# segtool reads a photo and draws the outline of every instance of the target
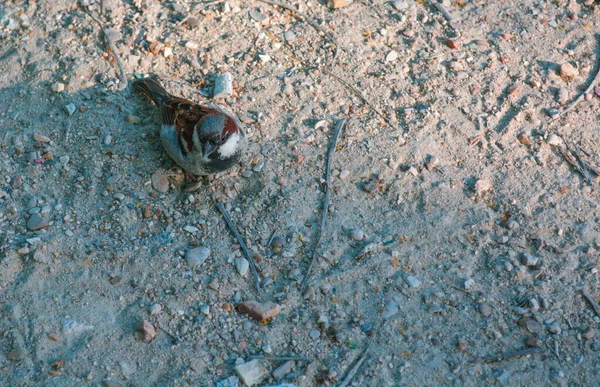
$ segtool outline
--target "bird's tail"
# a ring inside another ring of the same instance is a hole
[[[172,97],[154,76],[134,81],[133,84],[133,89],[136,90],[154,102],[155,105],[160,109],[163,103]]]

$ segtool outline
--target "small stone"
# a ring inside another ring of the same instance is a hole
[[[187,251],[185,254],[185,258],[188,265],[192,267],[196,267],[201,265],[209,256],[211,252],[210,248],[204,246],[200,247],[197,247]]]
[[[17,347],[16,347],[6,355],[6,358],[12,361],[18,361],[24,358],[25,354],[23,350],[21,348]]]
[[[527,330],[532,333],[538,333],[542,332],[542,325],[535,320],[531,319],[523,319],[518,321],[518,324],[521,326],[526,327]]]
[[[528,300],[529,307],[532,311],[536,311],[540,309],[540,307],[539,303],[536,298],[532,298]]]
[[[521,259],[521,263],[525,266],[529,267],[536,266],[539,260],[539,258],[528,253],[523,253]]]
[[[199,46],[198,42],[194,41],[188,41],[185,43],[185,47],[191,50],[197,50]]]
[[[578,76],[579,75],[579,71],[569,63],[563,63],[560,67],[559,71],[560,75],[563,80],[572,80]]]
[[[66,105],[65,104],[64,108],[66,112],[67,112],[69,116],[71,116],[75,113],[76,109],[76,106],[72,103],[70,103]]]
[[[464,339],[460,338],[459,340],[458,338],[457,346],[458,350],[462,352],[466,351],[468,347],[468,342]]]
[[[104,31],[109,38],[114,44],[122,39],[122,34],[118,31],[114,29],[110,28],[108,28],[104,30]]]
[[[387,319],[391,317],[397,313],[399,309],[399,305],[394,301],[389,301],[385,304],[384,311],[381,316],[383,319]]]
[[[247,386],[251,386],[260,384],[269,374],[268,368],[269,364],[266,360],[255,359],[245,363],[240,364],[235,367],[235,371],[238,376],[243,383]]]
[[[288,44],[290,44],[296,41],[296,35],[293,31],[289,30],[284,33],[284,38]]]
[[[515,230],[519,228],[520,227],[519,223],[514,220],[510,220],[505,223],[505,227],[510,230]]]
[[[199,307],[201,313],[207,316],[210,315],[210,306],[206,305],[201,305],[200,308]]]
[[[271,242],[271,247],[275,249],[281,249],[285,246],[286,242],[286,241],[285,237],[281,236],[274,236]]]
[[[232,86],[233,79],[232,74],[228,72],[220,74],[215,78],[215,82],[213,94],[213,99],[225,98],[231,96],[233,92],[233,84]]]
[[[351,239],[358,241],[360,241],[364,238],[364,234],[362,230],[358,229],[353,229],[352,231],[351,229],[350,235]]]
[[[166,58],[173,56],[173,51],[171,47],[165,47],[163,51],[163,56]]]
[[[243,277],[247,275],[249,268],[249,261],[245,258],[236,258],[234,262],[235,264],[236,271]]]
[[[555,134],[551,134],[548,136],[547,143],[552,146],[557,146],[561,144],[562,144],[563,141],[562,138]]]
[[[47,264],[49,263],[49,259],[48,258],[43,252],[38,250],[33,255],[33,260],[39,263]]]
[[[268,18],[268,16],[263,13],[262,13],[257,9],[251,9],[249,12],[249,14],[250,18],[259,23],[261,23],[265,22]]]
[[[65,86],[63,83],[57,82],[51,86],[51,90],[56,93],[58,93],[64,91],[65,87]]]
[[[468,290],[472,289],[475,284],[475,282],[471,277],[464,282],[464,286],[465,290]]]
[[[188,225],[183,228],[184,230],[185,231],[191,234],[198,232],[200,230],[197,227]]]
[[[558,335],[559,334],[563,331],[562,330],[557,322],[553,322],[548,328],[548,329],[550,332]]]
[[[508,87],[507,92],[509,95],[513,95],[513,96],[518,94],[520,90],[519,86],[517,85],[512,85]]]
[[[28,230],[33,231],[35,231],[47,227],[49,224],[47,220],[38,214],[33,214],[29,219],[26,226]]]
[[[529,336],[528,338],[527,336],[526,343],[525,341],[526,346],[531,348],[538,347],[542,344],[542,340],[535,336]]]
[[[569,91],[568,89],[563,87],[564,88],[560,88],[557,93],[557,100],[560,105],[564,105],[568,102],[569,98]]]
[[[375,183],[371,181],[367,181],[369,182],[365,182],[362,186],[362,190],[367,193],[372,193],[376,192],[378,188],[376,183]]]
[[[151,180],[152,186],[155,190],[159,192],[164,193],[168,192],[169,188],[169,182],[166,176],[158,172],[156,172],[152,175]]]
[[[136,334],[139,340],[147,343],[153,340],[156,335],[156,331],[153,325],[145,320],[143,320],[136,325]]]
[[[339,176],[340,179],[343,180],[347,178],[350,174],[350,171],[348,170],[341,170]]]
[[[595,332],[593,328],[591,326],[587,328],[585,332],[582,333],[582,337],[587,340],[591,339],[595,336]]]
[[[126,122],[132,124],[138,125],[141,123],[141,119],[139,117],[131,115],[128,115],[125,119]]]
[[[351,1],[345,0],[328,0],[328,6],[333,9],[336,9],[348,6]]]
[[[189,16],[187,20],[187,24],[191,27],[195,27],[199,25],[199,19],[193,16]]]
[[[106,135],[103,141],[104,145],[108,146],[109,145],[111,144],[113,138],[112,137],[109,133],[108,135]]]
[[[160,314],[162,310],[162,306],[160,304],[156,303],[155,303],[150,306],[149,311],[150,315],[156,315]]]
[[[284,378],[285,376],[293,371],[295,367],[295,362],[291,360],[289,360],[277,368],[272,372],[273,377],[278,380]]]
[[[121,193],[118,193],[114,195],[113,198],[118,201],[121,202],[125,199],[125,195]]]
[[[532,144],[531,140],[529,138],[525,133],[521,133],[518,137],[519,142],[524,145],[531,146]]]
[[[261,62],[265,63],[270,61],[271,59],[271,57],[267,54],[259,54],[258,56],[261,61]]]
[[[318,330],[311,330],[309,333],[309,337],[314,340],[318,339],[320,336],[320,331]]]
[[[253,319],[260,322],[264,322],[278,315],[281,311],[281,306],[277,304],[271,302],[267,302],[263,304],[256,301],[249,301],[242,303],[238,304],[236,308],[239,313],[246,314]]]
[[[392,6],[393,6],[395,10],[400,11],[404,10],[408,8],[408,4],[406,1],[402,0],[396,0],[392,2]]]
[[[38,134],[34,134],[34,140],[38,142],[48,143],[52,140],[48,137],[43,135]]]
[[[488,317],[490,316],[492,312],[492,308],[486,303],[479,303],[478,305],[478,309],[480,313],[483,317]]]
[[[445,42],[448,47],[452,49],[458,49],[459,47],[458,43],[453,40],[449,39],[448,38]]]
[[[431,172],[439,163],[439,159],[437,156],[433,155],[428,155],[427,160],[425,166],[427,170]]]
[[[476,181],[474,188],[476,193],[481,196],[482,195],[490,191],[492,187],[491,183],[487,180],[483,179],[480,179]]]
[[[249,178],[251,177],[253,172],[252,171],[252,170],[247,169],[245,170],[241,173],[241,176],[245,178]]]
[[[385,61],[388,62],[393,62],[397,60],[398,58],[398,54],[396,51],[392,50],[386,55]]]
[[[411,275],[406,275],[403,279],[409,286],[413,288],[417,288],[419,287],[421,282],[418,279]]]

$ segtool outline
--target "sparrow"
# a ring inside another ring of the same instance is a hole
[[[160,136],[162,144],[171,159],[183,169],[187,179],[193,179],[193,176],[206,176],[225,171],[240,161],[247,148],[247,138],[241,123],[235,116],[218,105],[212,104],[199,104],[171,95],[159,82],[155,76],[133,81],[133,88],[151,100],[158,107],[162,122]]]

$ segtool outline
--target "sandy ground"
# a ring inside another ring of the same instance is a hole
[[[598,265],[600,207],[596,175],[577,172],[561,152],[567,143],[574,159],[599,165],[598,89],[593,90],[571,111],[555,117],[591,83],[600,65],[598,6],[592,1],[451,1],[445,6],[455,19],[451,24],[431,1],[360,1],[332,11],[323,1],[289,3],[333,36],[340,52],[332,64],[333,43],[300,17],[259,1],[230,0],[214,3],[105,0],[103,16],[97,3],[89,7],[111,31],[128,77],[159,73],[173,93],[200,101],[211,97],[215,76],[228,70],[234,77],[234,95],[221,100],[246,123],[251,145],[241,164],[192,193],[183,192],[183,172],[168,159],[158,140],[159,117],[155,109],[140,97],[120,89],[119,70],[97,24],[73,1],[7,1],[0,5],[0,382],[10,386],[156,385],[242,386],[240,367],[253,356],[307,356],[313,359],[285,364],[279,359],[251,362],[262,385],[339,385],[372,342],[351,386],[468,385],[597,385],[600,381],[598,324],[600,320],[582,293],[594,301],[600,297]],[[331,206],[306,293],[299,289],[318,235],[322,204],[325,157],[337,121],[349,118],[334,155]],[[241,252],[214,203],[223,202],[256,259],[264,289],[256,294],[251,273],[245,273]],[[282,311],[262,324],[235,310],[238,303],[250,300],[277,303]],[[195,267],[184,256],[195,247],[209,247],[210,256]],[[145,342],[135,327],[143,320],[157,332]],[[157,192],[151,176],[168,178],[168,192]],[[368,104],[338,77],[366,96]]]

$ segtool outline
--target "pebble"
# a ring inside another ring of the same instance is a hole
[[[184,231],[185,231],[191,234],[194,233],[198,232],[199,230],[198,228],[194,226],[188,226],[190,225],[183,227]]]
[[[351,0],[328,0],[328,6],[333,9],[336,9],[344,7],[350,5],[348,4],[352,2]]]
[[[150,342],[154,339],[156,335],[156,331],[153,325],[145,320],[141,320],[136,326],[136,331],[138,339],[146,343]]]
[[[479,303],[478,308],[478,309],[480,313],[483,317],[488,317],[490,316],[492,312],[492,308],[486,303]]]
[[[399,310],[399,305],[394,301],[389,301],[385,304],[384,311],[381,316],[383,319],[387,319],[391,317],[396,314]]]
[[[51,86],[51,90],[56,93],[58,93],[64,91],[65,87],[65,84],[58,82],[56,82]]]
[[[531,348],[535,347],[539,347],[542,343],[542,340],[535,336],[529,336],[526,340],[525,345],[526,343],[526,346]]]
[[[247,386],[251,386],[260,384],[269,374],[269,369],[268,371],[269,363],[265,360],[255,359],[245,363],[240,364],[235,367],[235,371],[238,376],[243,383]]]
[[[295,367],[295,362],[291,360],[289,360],[277,368],[272,372],[273,377],[276,379],[283,379],[285,376],[293,371]]]
[[[6,355],[6,358],[12,361],[18,361],[24,358],[25,353],[24,352],[21,348],[17,347],[16,347]]]
[[[523,253],[521,259],[521,263],[525,266],[529,267],[536,266],[539,260],[539,258],[532,255],[528,253]]]
[[[281,236],[276,236],[272,239],[271,243],[271,247],[275,249],[281,249],[285,246],[286,242],[286,241],[285,237]]]
[[[194,27],[198,26],[199,22],[198,18],[194,17],[195,16],[191,16],[187,18],[187,23],[190,27]]]
[[[459,47],[458,43],[451,39],[447,39],[445,42],[448,47],[452,49],[458,49]]]
[[[408,8],[408,4],[406,1],[402,0],[394,0],[392,4],[395,10],[400,11],[404,10]]]
[[[373,328],[373,324],[369,323],[368,323],[361,325],[361,331],[365,332],[363,333],[368,333],[372,332]]]
[[[156,172],[152,175],[151,180],[152,186],[155,190],[159,192],[164,193],[168,192],[169,188],[169,182],[166,176],[158,172]]]
[[[311,330],[309,333],[309,337],[314,340],[318,339],[320,336],[320,331],[318,330]]]
[[[404,280],[410,287],[417,288],[419,287],[421,283],[418,279],[411,275],[406,275],[404,278]]]
[[[150,306],[149,311],[150,315],[156,315],[160,314],[162,310],[162,306],[160,304],[156,303],[155,303]]]
[[[113,198],[118,201],[121,202],[125,199],[125,195],[121,193],[118,193],[114,195]]]
[[[568,102],[569,98],[569,93],[568,89],[563,87],[564,88],[560,88],[557,93],[557,100],[560,105],[564,105]]]
[[[459,338],[457,343],[457,347],[459,351],[463,352],[467,350],[468,346],[468,342],[464,339],[463,338]]]
[[[547,143],[552,146],[557,146],[561,144],[562,144],[563,141],[562,138],[555,134],[552,134],[548,136]]]
[[[247,169],[245,170],[241,173],[241,176],[245,178],[249,178],[251,177],[253,173],[252,170]]]
[[[505,227],[510,230],[515,230],[519,228],[519,223],[513,220],[510,220],[505,223]]]
[[[267,54],[259,54],[258,56],[261,61],[261,62],[265,63],[270,61],[271,59],[271,57]]]
[[[235,267],[238,273],[243,277],[247,275],[249,268],[249,261],[245,258],[236,258],[234,262],[235,263]]]
[[[560,67],[560,68],[559,72],[562,79],[567,80],[572,80],[579,75],[579,71],[569,63],[563,63]]]
[[[484,179],[480,179],[476,181],[474,188],[475,188],[475,192],[479,195],[481,195],[491,190],[492,186],[490,182]]]
[[[233,78],[232,73],[226,72],[216,76],[215,81],[213,95],[213,99],[225,98],[231,96],[233,92]]]
[[[113,175],[106,180],[107,184],[112,185],[119,181],[121,177],[121,175],[117,173],[118,174]]]
[[[28,230],[33,231],[35,231],[47,227],[49,224],[47,220],[38,214],[33,214],[29,219],[26,226]]]
[[[427,170],[431,172],[439,163],[439,159],[437,156],[433,155],[428,155],[428,157],[425,166]]]
[[[139,117],[131,115],[127,115],[129,116],[126,116],[125,121],[128,123],[138,125],[141,123],[141,119]]]
[[[122,34],[118,31],[114,29],[110,28],[108,28],[104,30],[106,34],[113,43],[115,43],[121,40],[122,38]]]
[[[188,41],[185,43],[185,47],[191,50],[197,50],[199,46],[198,42],[194,41]]]
[[[362,230],[358,229],[353,229],[352,231],[351,229],[350,235],[351,239],[358,241],[359,241],[363,240],[364,236],[364,232]]]
[[[260,322],[263,322],[278,315],[281,311],[281,306],[277,304],[271,302],[267,302],[263,304],[256,301],[248,301],[238,304],[236,308],[239,313],[246,314],[253,319]]]
[[[518,324],[521,326],[526,327],[527,330],[532,333],[540,333],[542,330],[542,325],[535,320],[531,319],[523,319],[518,321]]]
[[[398,54],[396,51],[392,50],[386,55],[385,61],[388,62],[392,62],[397,60],[398,58]]]
[[[257,9],[251,9],[249,12],[249,14],[250,18],[259,23],[261,23],[267,20],[268,18],[268,16],[262,13]]]
[[[48,137],[43,135],[38,134],[34,134],[34,140],[38,142],[48,143],[52,140]]]
[[[211,252],[210,248],[204,246],[200,247],[197,247],[187,251],[185,254],[185,258],[188,265],[192,267],[196,267],[201,265],[209,256]]]
[[[348,170],[341,170],[339,176],[340,179],[343,180],[349,176],[350,175],[350,171]]]
[[[289,30],[284,33],[284,38],[288,44],[290,44],[296,41],[296,35],[293,31]]]
[[[199,307],[201,313],[207,316],[210,315],[210,307],[207,305],[201,305],[200,308]]]
[[[582,337],[587,340],[588,340],[594,337],[595,336],[595,332],[593,328],[591,326],[587,328],[585,332],[582,333]]]
[[[471,277],[464,282],[464,286],[465,290],[468,290],[472,289],[475,284],[475,282]]]
[[[367,181],[369,182],[365,182],[362,186],[362,190],[367,193],[373,193],[377,191],[377,184],[371,181]]]
[[[112,136],[109,134],[107,134],[104,139],[103,141],[104,145],[106,145],[107,146],[111,144],[112,140]]]
[[[75,113],[76,109],[76,106],[72,103],[70,103],[66,105],[65,104],[64,108],[66,112],[67,112],[69,116],[71,116]]]
[[[48,258],[43,252],[38,250],[33,255],[33,260],[39,263],[48,264],[49,262]]]

